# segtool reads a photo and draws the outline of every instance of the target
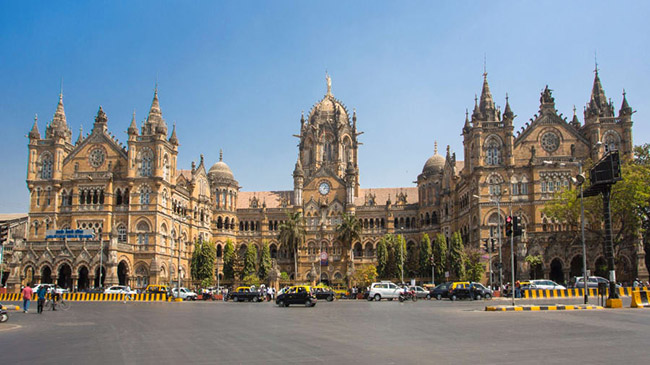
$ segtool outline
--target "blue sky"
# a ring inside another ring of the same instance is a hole
[[[538,111],[539,94],[547,83],[554,92],[557,110],[570,118],[574,104],[580,113],[589,99],[593,78],[595,51],[606,94],[619,109],[623,87],[634,110],[634,144],[649,143],[650,88],[649,33],[650,2],[562,1],[420,1],[285,1],[179,2],[163,1],[18,2],[0,1],[0,123],[5,138],[0,147],[0,165],[4,174],[0,196],[0,212],[27,212],[28,196],[26,185],[27,135],[37,112],[41,134],[55,112],[62,77],[66,115],[75,141],[81,124],[88,133],[99,105],[108,113],[110,130],[123,142],[134,108],[138,122],[145,119],[157,79],[162,112],[170,127],[175,121],[180,142],[179,167],[187,168],[203,154],[208,166],[217,161],[220,147],[243,190],[291,190],[293,170],[301,110],[307,112],[326,93],[325,70],[332,76],[333,94],[350,109],[357,109],[358,126],[362,131],[359,159],[362,188],[412,186],[437,141],[442,152],[448,143],[462,160],[462,131],[465,109],[473,107],[474,95],[481,90],[484,56],[487,60],[488,79],[497,105],[503,106],[508,92],[517,130]]]

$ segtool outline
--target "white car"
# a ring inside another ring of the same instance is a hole
[[[549,280],[531,280],[530,283],[530,288],[533,289],[558,289],[562,290],[566,289],[566,287],[558,284],[553,281]]]
[[[370,287],[368,298],[369,301],[373,300],[378,301],[382,299],[395,299],[399,298],[400,293],[402,293],[404,289],[389,281],[381,281],[383,282],[372,283]]]
[[[53,287],[57,288],[55,289],[58,294],[69,293],[69,290],[67,289],[62,288],[57,285],[53,284],[36,284],[32,289],[35,294],[42,285],[46,288],[47,293],[49,293],[52,287]]]
[[[181,286],[180,291],[180,298],[184,300],[196,300],[198,296],[195,292],[189,290]],[[174,297],[178,297],[177,292],[178,294],[177,288],[172,288],[172,296]]]
[[[125,294],[132,295],[137,294],[137,291],[133,290],[128,286],[116,285],[117,286],[112,286],[108,288],[104,291],[104,294]]]

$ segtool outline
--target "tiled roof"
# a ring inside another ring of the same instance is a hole
[[[418,202],[418,191],[417,187],[399,187],[397,188],[377,188],[359,189],[359,195],[356,201],[356,205],[359,206],[364,205],[366,194],[375,194],[375,205],[385,205],[387,200],[390,198],[391,204],[395,204],[397,201],[397,196],[401,193],[406,194],[406,204],[414,204]]]
[[[182,170],[177,170],[177,176],[181,176],[181,175],[185,177],[188,181],[191,181],[192,179],[192,174],[191,170],[184,170],[180,169]]]

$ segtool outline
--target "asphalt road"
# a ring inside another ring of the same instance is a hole
[[[344,364],[411,364],[436,363],[527,364],[584,363],[588,364],[647,363],[650,332],[650,309],[633,309],[543,312],[484,312],[485,304],[508,304],[505,300],[456,302],[421,300],[415,303],[351,301],[320,302],[313,309],[300,306],[279,308],[270,303],[196,302],[172,303],[72,303],[71,310],[36,314],[35,305],[29,314],[11,311],[9,322],[0,325],[0,364],[143,364],[166,363],[247,364],[325,363]],[[580,303],[580,300],[556,300],[530,301],[525,303]]]

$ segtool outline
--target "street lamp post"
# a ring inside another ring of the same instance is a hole
[[[399,243],[400,247],[400,251],[401,273],[401,282],[403,285],[404,281],[403,275],[404,263],[403,250],[403,246],[401,241],[404,240],[404,236],[403,233],[404,227],[402,226],[400,227],[401,239]]]
[[[490,199],[492,201],[496,203],[498,220],[497,223],[497,231],[499,254],[499,291],[501,292],[503,288],[503,269],[502,256],[502,252],[501,245],[502,247],[501,228],[501,213],[500,206],[501,192]],[[480,200],[480,196],[475,194],[474,193],[473,197]],[[490,279],[492,279],[491,269],[491,259],[490,262]],[[491,258],[491,252],[490,254],[490,260]]]

